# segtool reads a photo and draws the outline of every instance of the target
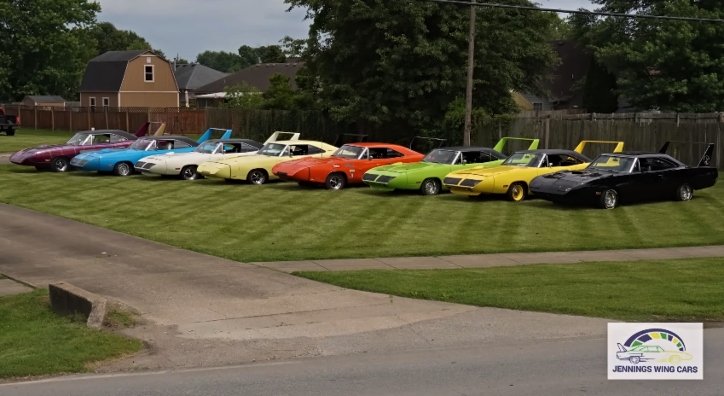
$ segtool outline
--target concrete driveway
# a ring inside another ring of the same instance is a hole
[[[185,367],[243,363],[270,359],[445,347],[456,345],[561,339],[575,337],[600,337],[606,334],[606,320],[503,310],[408,299],[349,290],[296,277],[280,272],[183,250],[84,224],[0,203],[0,272],[40,286],[57,281],[63,281],[124,303],[140,311],[147,323],[126,332],[148,342],[151,348],[142,355],[114,364],[106,369]]]

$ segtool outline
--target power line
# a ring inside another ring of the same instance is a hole
[[[707,22],[724,23],[724,19],[695,18],[690,17],[663,16],[640,14],[632,14],[592,11],[580,10],[570,10],[547,8],[543,8],[532,6],[526,6],[486,3],[473,3],[463,0],[418,0],[421,1],[468,6],[472,6],[509,9],[537,11],[542,11],[560,13],[587,15],[618,17],[629,18],[652,19],[669,20],[700,22]]]

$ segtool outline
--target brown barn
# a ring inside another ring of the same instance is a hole
[[[29,95],[24,98],[21,103],[26,106],[49,107],[66,107],[66,101],[63,97],[59,96],[47,95]]]
[[[173,67],[170,62],[146,50],[136,51],[109,51],[91,60],[88,64],[79,90],[82,107],[179,107],[179,90],[174,74]]]

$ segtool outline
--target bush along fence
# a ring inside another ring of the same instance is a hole
[[[562,111],[530,111],[513,116],[475,119],[471,142],[478,146],[491,146],[501,137],[505,136],[541,139],[541,148],[573,148],[582,140],[624,141],[626,150],[656,151],[667,141],[671,141],[670,154],[688,164],[697,164],[708,143],[716,143],[716,149],[712,164],[722,170],[724,151],[724,113],[630,113],[600,114],[566,110]],[[146,122],[166,122],[166,134],[200,134],[208,128],[232,129],[233,135],[263,141],[274,131],[286,131],[301,132],[302,138],[334,143],[336,136],[342,133],[368,133],[370,141],[382,141],[407,145],[415,133],[391,126],[380,128],[360,123],[345,124],[334,121],[325,114],[304,111],[252,110],[220,108],[191,109],[179,108],[52,108],[5,105],[6,112],[20,116],[23,128],[75,131],[94,129],[116,129],[135,131]],[[462,144],[462,127],[456,124],[428,136],[448,138],[448,145]],[[584,153],[590,158],[610,149],[614,146],[592,145]],[[525,142],[512,141],[505,153],[526,148]]]

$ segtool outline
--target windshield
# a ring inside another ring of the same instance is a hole
[[[541,161],[545,154],[525,153],[515,153],[504,161],[502,165],[513,166],[538,167]]]
[[[344,145],[341,147],[332,154],[332,156],[337,157],[351,159],[358,159],[364,153],[365,149],[364,147],[353,146],[349,145]]]
[[[194,152],[206,154],[213,154],[214,152],[218,147],[221,143],[215,142],[207,142],[197,147],[194,151]]]
[[[600,170],[605,171],[626,172],[630,172],[635,159],[633,158],[613,156],[611,155],[601,155],[593,161],[587,168],[587,170]]]
[[[130,147],[132,149],[141,151],[145,151],[153,149],[155,146],[155,140],[139,139],[134,142]]]
[[[423,158],[422,162],[434,163],[450,165],[453,165],[459,153],[455,151],[435,149]]]
[[[278,156],[288,147],[284,144],[273,143],[269,143],[264,145],[262,149],[257,153],[261,155],[274,156]]]
[[[71,145],[83,145],[86,141],[90,135],[86,133],[77,133],[69,140],[68,140],[66,144]]]

